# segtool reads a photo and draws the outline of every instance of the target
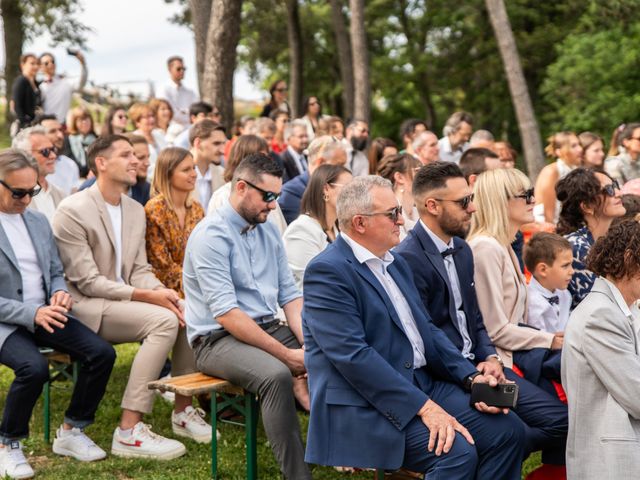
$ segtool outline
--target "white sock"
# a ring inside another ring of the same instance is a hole
[[[71,429],[66,431],[62,425],[59,430],[59,434],[58,434],[60,438],[63,438],[68,436],[71,435]]]
[[[120,437],[121,436],[127,438],[131,436],[133,432],[133,428],[127,429],[122,429],[118,427]]]

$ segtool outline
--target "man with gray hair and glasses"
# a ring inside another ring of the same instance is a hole
[[[342,189],[336,206],[341,235],[308,265],[304,279],[303,332],[311,401],[306,457],[307,462],[328,465],[344,465],[394,470],[401,467],[435,478],[459,479],[482,478],[519,479],[522,459],[524,427],[519,418],[506,410],[488,406],[481,402],[470,407],[468,391],[475,382],[497,386],[496,377],[478,372],[472,363],[465,359],[441,330],[434,326],[422,303],[407,262],[389,250],[399,243],[399,228],[403,223],[402,212],[389,181],[374,175],[355,179]]]
[[[49,222],[43,214],[27,209],[31,201],[42,190],[38,184],[39,166],[27,153],[17,149],[9,149],[0,153],[0,272],[0,363],[14,370],[15,378],[9,389],[0,428],[0,478],[32,478],[34,472],[23,454],[21,440],[28,436],[30,417],[45,382],[49,381],[49,370],[47,361],[39,351],[39,347],[48,347],[68,354],[80,363],[79,373],[63,423],[57,431],[53,446],[54,453],[73,457],[82,461],[92,461],[104,458],[107,454],[84,434],[84,429],[94,421],[96,410],[104,394],[115,359],[115,353],[112,347],[71,315],[73,301],[67,290],[63,270]]]
[[[39,195],[33,198],[30,208],[42,212],[50,223],[57,207],[65,195],[60,189],[48,181],[47,176],[55,172],[57,156],[57,151],[50,139],[48,137],[45,129],[41,126],[33,126],[21,130],[14,138],[12,142],[12,147],[23,151],[28,155],[35,159],[38,171],[38,177],[37,181],[42,189]]]

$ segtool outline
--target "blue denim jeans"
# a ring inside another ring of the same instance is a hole
[[[8,444],[11,440],[19,440],[27,437],[29,432],[29,418],[45,383],[49,378],[48,362],[39,351],[38,347],[48,347],[70,355],[71,359],[80,363],[77,381],[64,420],[68,424],[81,429],[92,423],[98,406],[105,392],[106,387],[116,356],[113,347],[76,319],[70,316],[63,329],[55,328],[52,334],[37,326],[33,334],[23,327],[18,327],[6,340],[0,350],[0,363],[6,365],[14,371],[15,377],[7,395],[2,421],[0,425],[0,443]]]

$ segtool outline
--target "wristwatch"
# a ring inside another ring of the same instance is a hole
[[[475,372],[464,379],[464,388],[469,391],[470,391],[473,383],[473,381],[477,376],[481,374],[481,372]]]
[[[492,354],[487,357],[486,360],[488,360],[492,358],[495,358],[501,366],[503,369],[504,367],[504,363],[500,355],[496,354]]]

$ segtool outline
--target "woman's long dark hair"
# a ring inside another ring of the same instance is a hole
[[[601,184],[596,175],[596,170],[585,168],[576,168],[570,172],[564,177],[557,182],[555,189],[557,198],[562,204],[561,210],[557,227],[557,234],[564,235],[574,232],[586,225],[583,208],[586,205],[593,206],[598,209],[602,206],[603,201]],[[606,172],[597,172],[609,176]]]

